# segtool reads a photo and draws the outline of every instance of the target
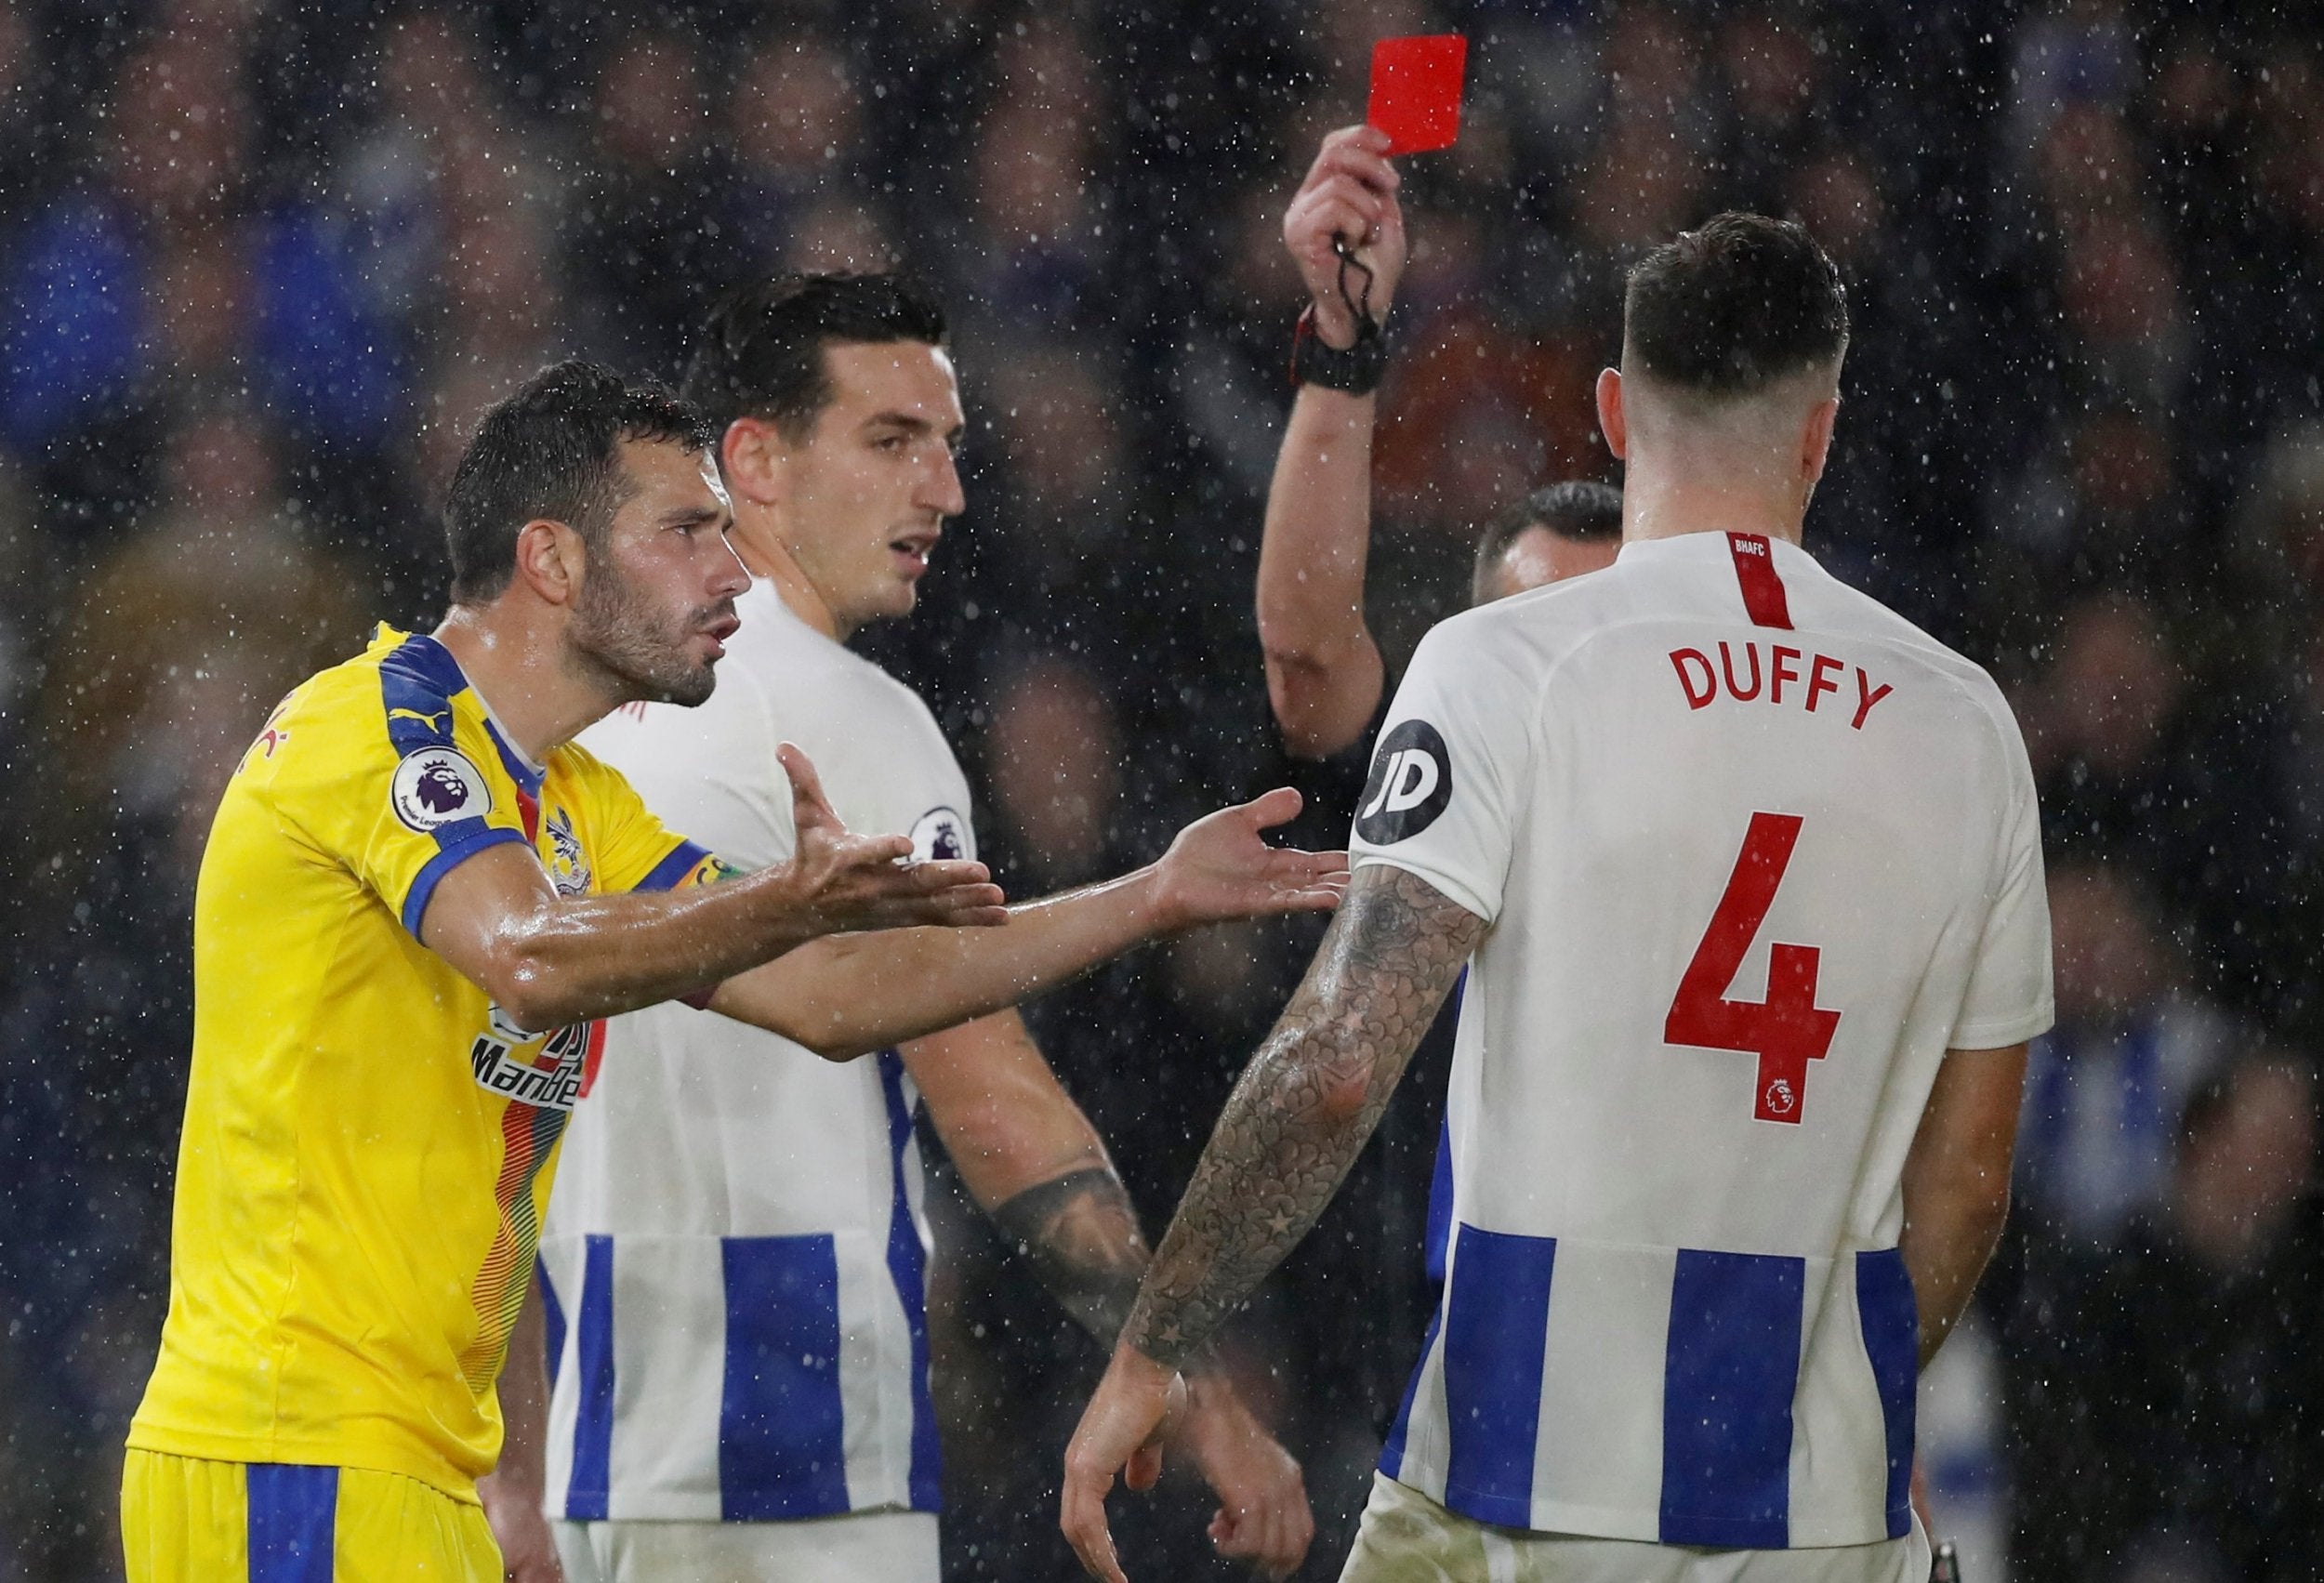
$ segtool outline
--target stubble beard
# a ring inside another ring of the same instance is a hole
[[[682,620],[664,621],[628,581],[607,566],[584,580],[568,641],[585,666],[609,679],[622,701],[668,702],[691,708],[709,698],[717,682],[712,662],[693,660],[685,649],[694,632],[723,611],[716,605],[690,610]]]

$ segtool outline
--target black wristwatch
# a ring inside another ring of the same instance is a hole
[[[1296,325],[1289,371],[1294,386],[1310,384],[1359,396],[1373,393],[1382,379],[1388,361],[1388,338],[1380,324],[1367,314],[1356,314],[1357,336],[1353,346],[1343,350],[1327,346],[1314,330],[1314,308],[1310,303]]]

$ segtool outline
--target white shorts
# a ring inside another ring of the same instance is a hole
[[[1452,1511],[1409,1487],[1379,1473],[1340,1583],[1927,1583],[1933,1563],[1929,1545],[1917,1522],[1905,1538],[1864,1546],[1779,1550],[1705,1550],[1494,1527]]]
[[[789,1522],[700,1522],[626,1520],[582,1523],[551,1521],[567,1583],[660,1583],[680,1578],[692,1583],[939,1583],[938,1522],[930,1512],[885,1510]]]

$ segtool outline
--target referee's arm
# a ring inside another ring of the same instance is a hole
[[[1309,385],[1299,389],[1279,451],[1266,506],[1256,594],[1256,610],[1272,707],[1288,750],[1300,758],[1327,759],[1355,743],[1371,721],[1384,685],[1384,664],[1363,611],[1370,520],[1371,460],[1377,398]],[[1385,137],[1360,126],[1329,136],[1284,219],[1285,241],[1312,295],[1311,334],[1342,350],[1356,341],[1355,323],[1340,295],[1341,267],[1335,238],[1363,238],[1356,256],[1372,273],[1368,300],[1374,319],[1384,322],[1404,259],[1405,241],[1393,169],[1378,151]]]
[[[1281,447],[1265,513],[1256,600],[1270,704],[1288,752],[1301,759],[1327,759],[1355,744],[1373,717],[1385,684],[1384,664],[1363,608],[1369,527],[1369,473],[1375,398],[1310,387],[1300,391]]]

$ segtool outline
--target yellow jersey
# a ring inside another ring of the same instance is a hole
[[[310,678],[277,706],[225,790],[201,868],[195,908],[195,1029],[175,1197],[170,1300],[158,1361],[128,1437],[132,1448],[224,1461],[324,1464],[399,1472],[473,1501],[473,1480],[495,1463],[502,1432],[494,1384],[527,1287],[559,1142],[601,1041],[595,1023],[536,1036],[510,1026],[479,988],[416,938],[432,890],[456,864],[498,842],[530,844],[560,891],[569,895],[695,884],[721,872],[715,859],[661,825],[617,772],[569,744],[536,769],[516,752],[442,644],[383,628],[363,654]]]

